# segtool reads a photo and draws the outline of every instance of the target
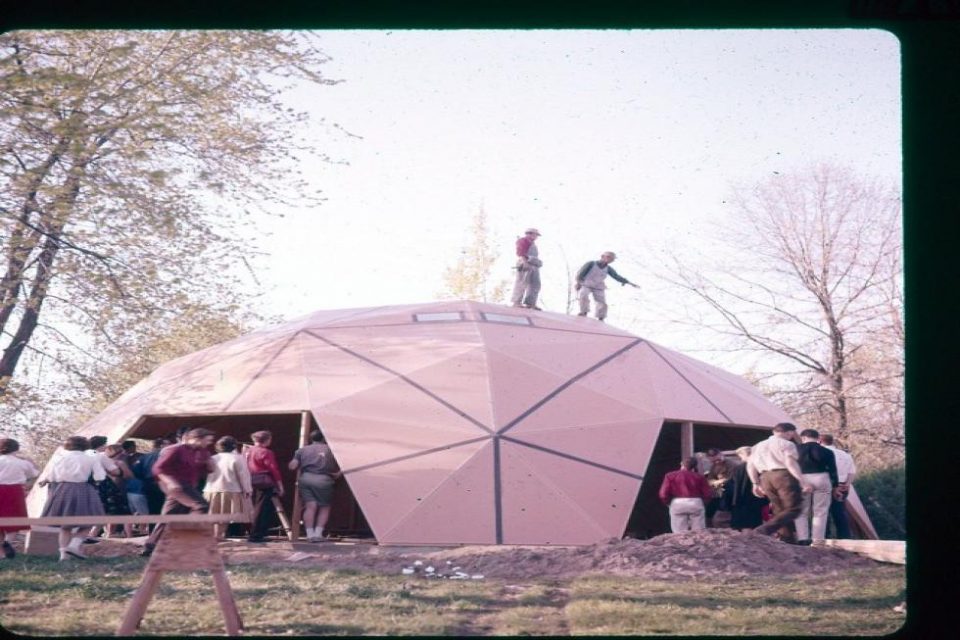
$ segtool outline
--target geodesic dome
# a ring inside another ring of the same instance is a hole
[[[719,427],[758,428],[754,443],[768,434],[759,430],[790,418],[741,378],[592,319],[465,301],[446,301],[425,304],[317,312],[284,324],[266,328],[164,364],[128,391],[82,430],[83,435],[105,434],[111,442],[128,437],[155,437],[178,416],[217,418],[225,425],[234,416],[259,416],[308,411],[316,418],[378,542],[401,544],[483,543],[526,544],[584,544],[622,536],[644,479],[653,449],[665,421],[687,421]]]

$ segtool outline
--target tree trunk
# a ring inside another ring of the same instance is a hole
[[[0,397],[6,394],[9,385],[24,350],[30,341],[37,326],[40,312],[54,274],[54,263],[61,246],[60,238],[79,196],[81,179],[89,160],[86,159],[77,163],[71,170],[67,180],[65,197],[54,202],[52,207],[55,214],[47,221],[41,220],[38,226],[44,229],[45,239],[36,263],[36,273],[32,281],[28,298],[16,332],[0,359]]]
[[[0,396],[5,395],[9,384],[23,351],[29,342],[38,323],[40,310],[45,299],[53,273],[52,265],[59,250],[59,243],[52,237],[48,235],[38,260],[36,277],[34,277],[26,307],[19,323],[16,333],[0,359]]]
[[[28,225],[32,213],[38,210],[37,193],[53,166],[58,162],[66,148],[68,141],[62,137],[45,162],[39,167],[27,186],[19,218],[7,243],[8,249],[7,269],[0,283],[0,334],[5,330],[11,315],[17,305],[17,299],[22,288],[24,279],[24,268],[30,255],[40,242],[40,233],[30,229]]]

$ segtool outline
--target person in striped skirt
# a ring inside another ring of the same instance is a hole
[[[64,443],[61,451],[56,452],[52,458],[51,462],[38,479],[38,485],[43,486],[49,485],[48,494],[41,516],[73,516],[104,515],[104,510],[98,490],[90,481],[98,482],[106,479],[107,475],[99,456],[91,456],[84,453],[89,447],[88,439],[81,436],[70,436]],[[72,558],[83,559],[86,557],[81,548],[84,537],[80,527],[63,526],[59,534],[60,561]]]

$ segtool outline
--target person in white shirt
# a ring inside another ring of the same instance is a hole
[[[779,423],[773,429],[773,434],[769,438],[754,445],[747,463],[747,472],[754,485],[753,490],[756,497],[767,497],[771,504],[772,518],[754,530],[765,535],[777,535],[782,542],[796,543],[796,531],[794,522],[801,512],[801,494],[812,491],[812,487],[804,480],[798,460],[798,449],[793,440],[796,435],[796,427],[790,423]]]
[[[48,495],[41,516],[67,516],[106,515],[97,489],[88,480],[101,481],[107,478],[107,474],[101,462],[100,456],[84,454],[90,445],[86,437],[72,436],[64,442],[62,451],[55,453],[46,469],[40,475],[36,484],[43,486],[49,485]],[[79,527],[63,526],[59,534],[60,560],[66,560],[70,557],[81,559],[86,557],[80,548],[84,538]]]
[[[829,514],[835,526],[837,539],[851,539],[848,518],[846,512],[846,499],[856,475],[856,468],[852,456],[847,452],[834,446],[834,437],[830,434],[820,434],[819,443],[834,453],[837,468],[838,484],[833,491]]]
[[[35,464],[31,461],[16,454],[19,449],[19,443],[11,438],[0,438],[0,517],[27,517],[27,513],[25,497],[25,485],[32,479],[37,477],[39,472]],[[0,528],[0,547],[2,547],[4,557],[11,559],[16,555],[13,547],[7,539],[7,535],[20,530],[29,530],[28,526],[6,526]]]
[[[251,499],[252,493],[251,477],[246,460],[237,450],[237,440],[231,436],[223,436],[216,443],[215,447],[218,452],[210,458],[214,468],[208,474],[204,488],[203,495],[210,505],[208,513],[244,513],[249,515],[253,512]],[[214,524],[214,534],[219,539],[224,539],[226,532],[227,524]]]
[[[122,478],[122,470],[106,450],[108,439],[104,436],[97,435],[88,438],[88,449],[83,452],[89,456],[99,457],[100,462],[110,479],[117,478]],[[96,487],[100,496],[105,512],[112,515],[129,515],[130,511],[125,502],[119,510],[114,507],[119,501],[111,485],[98,483]],[[100,541],[99,537],[102,527],[99,525],[91,527],[84,541],[88,543],[96,543]],[[110,532],[106,530],[106,538]]]

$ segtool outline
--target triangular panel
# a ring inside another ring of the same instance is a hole
[[[544,371],[536,367],[496,351],[489,351],[487,356],[490,384],[490,393],[496,428],[502,428],[559,388],[565,383],[568,379]]]
[[[487,323],[479,325],[487,349],[498,352],[554,375],[567,379],[580,374],[630,344],[630,339],[618,336],[595,335],[570,332],[550,331]]]
[[[494,424],[494,419],[486,352],[483,348],[473,348],[439,363],[411,372],[407,377],[413,382],[423,387],[444,401],[491,428]]]
[[[778,407],[766,400],[758,391],[743,380],[716,368],[660,347],[655,347],[656,351],[661,355],[698,389],[708,397],[736,424],[766,426],[790,420],[789,416]]]
[[[310,403],[315,412],[320,411],[325,404],[368,391],[369,389],[397,379],[393,374],[313,337],[308,333],[303,333],[298,344],[302,370],[305,377]]]
[[[524,454],[527,448],[501,440],[500,453],[502,540],[503,544],[592,544],[616,534],[604,528],[570,496],[565,494],[536,468]],[[582,474],[597,473],[580,464]]]
[[[380,538],[381,543],[399,544],[412,543],[456,544],[492,544],[496,542],[494,512],[495,508],[493,474],[493,445],[487,440],[475,454],[423,499],[420,504]]]
[[[706,396],[694,387],[685,379],[647,343],[637,346],[633,359],[638,365],[638,374],[641,384],[648,384],[656,393],[664,417],[670,419],[720,423],[730,422],[728,418],[710,402]]]
[[[642,479],[612,472],[608,470],[591,466],[541,450],[522,446],[515,443],[508,443],[511,459],[522,457],[526,461],[529,472],[577,506],[576,510],[584,513],[602,532],[594,534],[598,540],[604,537],[621,537],[624,531],[640,487]],[[649,452],[638,452],[639,456],[649,457]],[[624,447],[631,446],[625,442]]]
[[[645,369],[648,365],[643,354],[648,349],[643,345],[638,345],[618,356],[579,380],[577,384],[636,407],[639,410],[650,415],[663,416],[658,394]]]
[[[634,423],[641,420],[660,417],[655,414],[597,392],[575,382],[538,406],[515,425],[502,432],[514,435],[545,429],[572,426],[585,426],[612,423]]]
[[[259,360],[263,364],[263,358],[272,355],[294,335],[293,331],[280,327],[270,331],[246,335],[167,362],[156,369],[147,380],[151,381],[150,386],[174,383],[178,385],[191,384],[194,374],[219,367],[222,363]]]
[[[355,472],[347,472],[346,477],[351,490],[378,540],[384,541],[383,537],[404,517],[419,506],[436,488],[465,464],[483,447],[488,445],[488,441],[479,441],[471,444],[444,450],[421,457],[403,460]],[[340,460],[340,450],[331,442],[334,455]]]
[[[662,422],[659,418],[653,418],[628,422],[594,425],[587,427],[572,427],[520,432],[509,431],[508,435],[511,439],[572,456],[634,475],[643,475],[659,433]]]
[[[482,432],[445,429],[443,425],[417,424],[398,419],[392,420],[386,417],[347,415],[334,411],[327,411],[319,415],[323,430],[342,468],[347,470],[418,454],[435,449],[446,447],[488,436]]]
[[[480,342],[475,326],[467,322],[451,323],[415,323],[406,325],[383,327],[360,327],[348,329],[334,329],[310,330],[322,340],[326,340],[378,366],[401,375],[406,375],[426,367],[432,366],[477,348]]]
[[[308,339],[302,334],[298,334],[278,353],[266,365],[228,405],[227,410],[237,412],[241,411],[304,410],[310,405],[307,389],[307,380],[303,374],[301,346]]]
[[[250,381],[284,349],[291,338],[286,337],[277,341],[260,345],[256,348],[238,352],[229,357],[215,361],[201,368],[191,371],[150,389],[142,398],[149,398],[151,412],[171,414],[176,413],[213,413],[225,410],[234,397],[244,389]]]

